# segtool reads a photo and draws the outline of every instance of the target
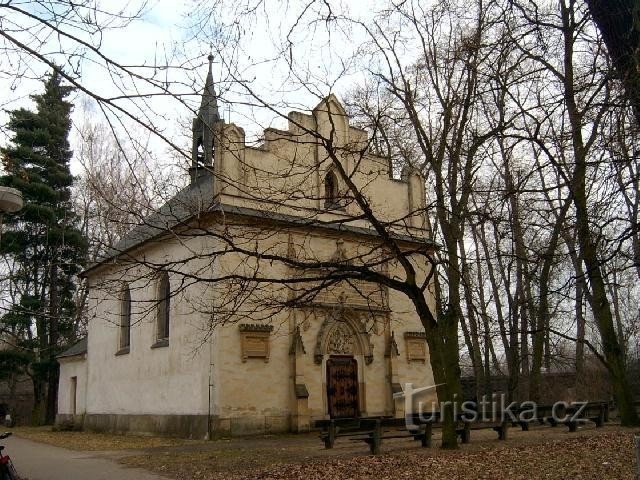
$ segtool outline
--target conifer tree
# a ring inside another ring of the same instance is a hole
[[[72,88],[61,84],[62,76],[55,69],[44,81],[44,93],[31,96],[36,106],[35,111],[22,108],[9,112],[8,130],[13,133],[10,146],[0,149],[5,175],[0,178],[0,184],[18,189],[23,193],[24,207],[20,212],[5,217],[0,253],[9,257],[13,270],[11,278],[13,289],[19,293],[13,305],[2,317],[3,330],[12,334],[18,352],[30,354],[29,372],[33,380],[35,399],[33,421],[51,423],[55,418],[59,369],[56,358],[62,347],[75,339],[74,325],[76,280],[85,256],[86,243],[78,227],[79,219],[72,207],[71,188],[74,180],[69,165],[72,155],[68,139],[71,126],[70,114],[73,105],[64,99],[72,92]]]

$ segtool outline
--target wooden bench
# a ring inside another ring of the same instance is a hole
[[[377,423],[373,431],[365,437],[353,441],[364,441],[370,445],[371,452],[375,454],[379,453],[381,444],[383,439],[404,438],[411,437],[417,441],[421,441],[421,446],[429,449],[432,445],[433,429],[435,425],[441,426],[442,420],[440,412],[433,412],[423,415],[414,415],[403,418],[389,418],[381,419],[378,427]],[[472,422],[463,414],[458,414],[456,421],[456,432],[462,443],[470,443],[471,430],[491,429],[497,432],[499,440],[507,440],[508,436],[509,421],[504,420],[492,421],[480,421]],[[387,428],[394,428],[397,430],[384,430]],[[413,428],[406,428],[409,424]]]
[[[460,415],[457,421],[456,433],[460,437],[461,443],[466,444],[470,442],[471,434],[472,429],[473,430],[493,429],[498,435],[498,440],[506,441],[508,437],[508,430],[511,422],[508,418],[503,418],[501,412],[498,412],[497,419],[486,419],[482,418],[473,420],[464,414]]]
[[[456,434],[460,437],[461,443],[466,444],[470,442],[471,431],[476,430],[491,429],[498,433],[498,440],[505,441],[508,439],[508,431],[510,422],[463,422],[462,425],[456,428]]]
[[[530,407],[519,407],[512,410],[517,414],[518,418],[517,422],[512,422],[513,425],[520,425],[523,431],[529,431],[529,423],[537,422],[542,425],[547,424],[555,427],[561,424],[567,426],[571,432],[576,431],[578,425],[585,422],[590,421],[596,424],[596,427],[602,427],[609,419],[609,403],[604,401],[596,401],[594,402],[588,402],[583,408],[583,404],[577,405],[539,405],[536,406],[536,415],[530,418],[522,418],[521,413],[531,411]]]
[[[608,413],[609,407],[608,402],[588,402],[587,404],[577,405],[571,405],[565,409],[565,415],[569,417],[560,422],[568,426],[571,432],[575,432],[579,424],[589,421],[594,422],[597,428],[602,427],[608,419]]]
[[[319,420],[314,423],[314,427],[323,429],[320,435],[327,449],[333,448],[337,437],[347,437],[352,441],[362,441],[368,444],[372,454],[379,454],[383,439],[408,438],[421,442],[421,446],[427,448],[431,447],[432,443],[433,424],[438,417],[433,418],[425,421],[418,416],[413,416],[409,418],[371,417],[341,419]]]
[[[326,449],[332,449],[337,438],[344,437],[365,436],[371,434],[375,427],[375,423],[381,417],[363,417],[361,418],[344,418],[325,420],[319,420],[315,421],[314,426],[323,430],[320,435],[321,440],[323,440]]]
[[[364,438],[354,438],[353,441],[363,441],[368,444],[372,454],[379,454],[383,440],[392,439],[410,438],[415,441],[420,441],[423,448],[431,448],[432,442],[433,422],[418,423],[414,422],[410,428],[407,427],[407,420],[403,418],[385,418],[376,421],[373,431]]]

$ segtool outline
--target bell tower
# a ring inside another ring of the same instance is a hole
[[[210,53],[208,57],[209,65],[204,90],[202,96],[201,102],[197,116],[193,119],[192,128],[192,158],[190,171],[191,183],[193,183],[208,170],[211,170],[215,157],[216,140],[214,132],[217,123],[222,122],[218,111],[217,98],[214,86],[212,72],[212,65],[213,57]]]

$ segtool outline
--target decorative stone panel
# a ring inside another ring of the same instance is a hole
[[[269,362],[270,350],[270,334],[273,329],[273,325],[251,324],[240,324],[239,328],[241,336],[241,343],[242,361],[245,362],[250,358],[262,358],[265,362]]]
[[[349,312],[341,308],[330,313],[325,319],[319,331],[314,352],[314,360],[316,364],[320,364],[324,356],[333,354],[342,355],[362,355],[367,365],[373,363],[373,347],[370,337],[363,322],[359,320],[353,312]]]
[[[405,340],[405,346],[408,362],[417,361],[424,363],[426,362],[426,334],[423,332],[405,332],[404,336]]]

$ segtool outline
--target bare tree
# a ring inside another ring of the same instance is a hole
[[[562,1],[558,11],[539,9],[514,3],[527,31],[533,26],[540,40],[544,24],[545,47],[550,48],[552,44],[559,51],[552,62],[549,55],[538,51],[524,37],[518,38],[517,46],[550,73],[549,79],[557,83],[566,105],[562,118],[557,118],[558,130],[566,132],[570,139],[569,148],[549,153],[548,157],[564,178],[572,200],[576,218],[577,243],[590,287],[591,309],[600,334],[604,356],[624,424],[637,424],[637,416],[632,404],[632,397],[624,363],[624,353],[615,333],[614,320],[608,295],[600,250],[591,223],[593,219],[593,210],[590,206],[590,192],[588,187],[592,172],[589,167],[590,160],[599,155],[593,148],[605,113],[610,106],[609,78],[597,76],[597,71],[578,61],[576,45],[580,44],[588,33],[588,17],[575,1]],[[596,55],[602,51],[597,43],[591,47]],[[558,138],[556,145],[562,146],[565,142]],[[591,84],[591,88],[585,89],[585,84]],[[566,130],[560,128],[566,124]]]

